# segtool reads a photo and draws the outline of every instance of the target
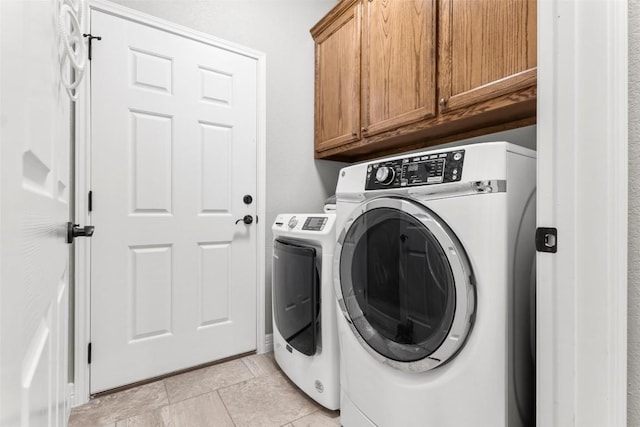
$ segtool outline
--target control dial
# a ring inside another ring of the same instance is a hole
[[[376,176],[375,176],[377,181],[382,184],[387,185],[392,183],[395,177],[395,171],[393,168],[385,166],[380,166],[376,172]]]

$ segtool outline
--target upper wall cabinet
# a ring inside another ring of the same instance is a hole
[[[436,82],[435,75],[436,67],[435,56],[436,18],[433,0],[373,1],[363,1],[362,78],[362,132],[364,136],[370,136],[430,117],[435,117]]]
[[[316,60],[315,107],[315,157],[351,161],[414,149],[449,141],[536,123],[536,2],[526,0],[342,0],[311,31],[315,44]]]
[[[315,138],[317,151],[326,150],[359,140],[361,136],[360,104],[361,90],[360,82],[361,52],[361,7],[359,2],[349,1],[340,4],[340,8],[326,16],[322,30],[315,39]]]
[[[439,76],[440,96],[440,111],[444,112],[471,105],[522,89],[536,85],[537,46],[536,41],[536,1],[508,0],[440,0],[440,72]]]

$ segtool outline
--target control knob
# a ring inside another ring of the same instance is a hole
[[[376,172],[376,180],[383,185],[387,185],[392,183],[395,177],[395,172],[393,168],[386,166],[380,166]]]

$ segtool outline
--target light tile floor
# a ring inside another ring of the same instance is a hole
[[[259,355],[252,355],[171,377],[152,383],[97,398],[82,406],[73,409],[68,427],[92,427],[96,426],[117,427],[224,427],[228,426],[245,427],[259,426],[264,427],[276,426],[295,427],[340,427],[339,412],[328,411],[307,396],[295,386],[277,366],[272,353]]]

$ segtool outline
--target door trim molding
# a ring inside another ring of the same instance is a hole
[[[627,330],[627,108],[627,43],[627,1],[595,2],[571,2],[553,0],[538,2],[538,118],[537,122],[538,174],[537,225],[558,228],[558,253],[537,253],[537,422],[539,426],[626,426]]]
[[[257,133],[256,137],[257,187],[256,201],[257,217],[256,255],[257,263],[256,285],[257,305],[256,335],[257,339],[256,346],[258,354],[267,351],[265,328],[265,281],[266,267],[265,263],[266,213],[266,55],[261,52],[182,26],[103,0],[91,0],[86,8],[84,32],[90,32],[90,12],[95,10],[165,31],[189,39],[237,53],[256,60],[257,74]],[[75,302],[74,313],[75,317],[74,338],[75,401],[71,404],[75,406],[88,402],[90,391],[90,371],[87,362],[87,346],[90,341],[90,272],[91,253],[88,239],[78,239],[75,245]],[[74,213],[76,222],[84,224],[92,224],[88,209],[88,192],[91,188],[91,148],[90,144],[91,126],[91,96],[90,91],[91,69],[89,65],[80,88],[79,98],[76,104],[75,124],[76,138],[76,209]]]

